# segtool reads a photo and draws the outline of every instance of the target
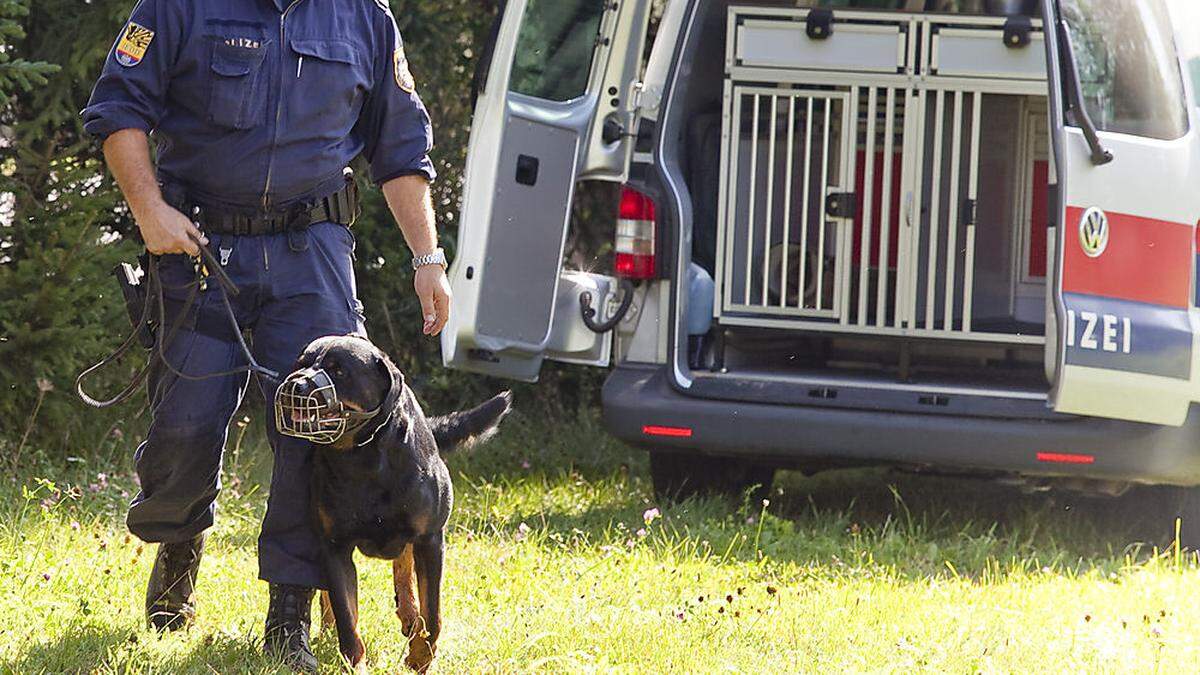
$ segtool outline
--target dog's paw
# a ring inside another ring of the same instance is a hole
[[[406,666],[419,673],[423,673],[427,671],[433,660],[436,649],[435,645],[430,643],[426,638],[416,635],[411,638],[409,644],[410,645],[409,652],[405,660]]]
[[[361,640],[356,638],[355,643],[351,645],[344,644],[340,645],[340,651],[347,664],[356,672],[366,668],[365,651],[365,646]]]
[[[406,637],[412,637],[416,632],[420,620],[419,611],[416,607],[402,607],[397,609],[396,614],[401,623],[401,632]]]

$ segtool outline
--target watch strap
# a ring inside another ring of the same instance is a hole
[[[445,269],[448,265],[444,250],[439,247],[432,252],[421,256],[414,256],[412,260],[412,266],[414,270],[427,265],[440,265]]]

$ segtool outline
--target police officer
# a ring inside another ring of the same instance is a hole
[[[196,239],[208,245],[241,293],[230,298],[239,325],[252,331],[254,358],[270,369],[285,373],[304,345],[318,336],[364,331],[352,265],[355,239],[349,228],[357,207],[346,165],[363,155],[411,250],[426,336],[439,333],[448,317],[450,299],[443,252],[438,248],[429,188],[435,173],[428,155],[433,142],[429,117],[415,89],[399,32],[386,0],[141,0],[117,39],[83,115],[85,130],[103,140],[106,159],[126,198],[149,253],[158,256],[168,307],[184,317],[166,352],[171,368],[157,367],[150,381],[153,422],[134,459],[142,487],[126,518],[130,530],[146,542],[160,542],[146,597],[148,620],[157,630],[179,629],[194,617],[193,589],[207,529],[212,525],[226,428],[248,385],[248,374],[193,379],[245,365],[216,284],[211,284],[189,308],[180,296],[195,274]],[[269,428],[275,466],[259,542],[259,576],[271,585],[265,640],[267,650],[297,670],[316,670],[308,635],[312,595],[323,583],[308,508],[308,477],[312,451],[306,442],[281,436]],[[274,392],[270,383],[261,382],[269,408]],[[151,162],[148,138],[156,144],[157,168]]]

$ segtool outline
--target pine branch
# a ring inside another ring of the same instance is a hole
[[[9,47],[0,51],[0,106],[7,106],[16,93],[29,91],[48,82],[47,76],[60,70],[59,66],[43,62],[34,62],[21,58],[13,59]],[[0,0],[0,44],[12,45],[25,38],[25,31],[18,19],[27,16],[29,12],[26,0]]]

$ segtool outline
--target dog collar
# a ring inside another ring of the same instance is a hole
[[[394,410],[389,412],[382,422],[378,425],[377,425],[368,438],[363,441],[356,444],[356,447],[363,447],[373,442],[378,434],[390,421],[394,414]]]

